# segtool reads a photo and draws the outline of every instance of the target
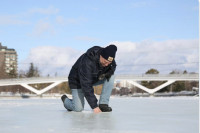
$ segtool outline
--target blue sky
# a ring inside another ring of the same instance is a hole
[[[46,47],[54,49],[66,49],[70,56],[78,57],[82,53],[89,48],[95,45],[104,46],[114,42],[125,47],[133,48],[132,52],[136,52],[148,47],[157,44],[156,47],[170,48],[172,42],[180,41],[184,45],[182,50],[180,52],[181,56],[174,62],[167,61],[167,55],[164,63],[178,63],[176,62],[188,63],[189,55],[198,53],[198,11],[198,0],[126,0],[78,0],[74,1],[66,0],[43,0],[39,1],[33,0],[19,0],[15,1],[11,0],[0,0],[1,5],[0,12],[0,42],[4,45],[16,49],[18,54],[19,66],[25,62],[27,63],[33,61],[39,64],[34,58],[38,54],[36,49],[45,48]],[[146,61],[144,56],[139,62],[132,62],[134,64],[138,63],[149,64],[156,63],[152,61]],[[129,58],[130,56],[126,54],[126,50],[120,52],[124,58]],[[140,53],[136,55],[136,61],[145,53]],[[68,71],[73,63],[76,59],[73,58],[72,63],[68,65],[68,69],[63,71]],[[192,71],[198,71],[196,66],[188,69]],[[191,53],[185,52],[189,47],[191,43]],[[198,57],[193,57],[192,63],[198,61]],[[126,66],[130,62],[124,62],[121,66]],[[178,69],[183,66],[177,66],[170,69]],[[172,45],[174,49],[179,49],[180,47]],[[146,52],[154,50],[155,49],[146,49]],[[36,60],[43,60],[42,56]],[[50,51],[44,51],[50,55]],[[75,51],[73,54],[69,53],[73,50]],[[122,56],[118,60],[122,62]],[[54,68],[54,71],[62,68]],[[156,62],[163,62],[158,59]],[[36,50],[36,54],[32,52]],[[64,58],[60,63],[64,62]],[[133,72],[138,71],[134,69]],[[69,62],[70,58],[66,61]],[[24,69],[22,67],[18,69]]]

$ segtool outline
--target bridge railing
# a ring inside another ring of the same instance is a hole
[[[198,80],[199,78],[199,74],[164,74],[166,75],[160,74],[144,74],[140,75],[116,75],[116,80],[128,80],[143,81],[162,81],[172,79],[174,79],[178,81],[182,80],[186,81],[187,80]]]
[[[151,94],[152,94],[175,82],[176,81],[198,81],[199,79],[199,75],[197,74],[170,74],[166,75],[154,74],[144,74],[142,75],[116,75],[115,80],[116,81],[128,82],[129,83]],[[1,79],[0,82],[0,86],[19,85],[20,85],[33,92],[39,95],[40,95],[51,89],[61,83],[64,82],[68,81],[68,77],[37,77],[32,78],[23,78],[5,79]],[[150,89],[138,83],[138,81],[168,81],[153,89]],[[41,83],[53,83],[48,86],[40,90],[38,90],[29,85],[30,84],[39,84]]]

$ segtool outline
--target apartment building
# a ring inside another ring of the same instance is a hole
[[[17,51],[16,53],[15,49],[11,49],[6,47],[7,46],[2,46],[1,42],[0,44],[0,78],[7,77],[6,75],[10,75],[9,74],[14,72],[17,73]]]

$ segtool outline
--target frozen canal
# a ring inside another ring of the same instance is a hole
[[[71,112],[67,112],[63,106],[60,99],[0,99],[0,133],[53,133],[51,132],[60,133],[198,133],[199,117],[199,102],[197,97],[172,97],[164,98],[158,97],[154,98],[150,97],[148,98],[112,98],[110,104],[113,109],[113,113],[107,113],[93,114],[87,103],[84,111],[80,113]]]

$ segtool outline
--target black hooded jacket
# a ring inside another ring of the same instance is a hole
[[[106,78],[108,81],[112,74],[113,75],[116,68],[116,63],[114,59],[111,64],[106,67],[102,67],[100,63],[100,53],[103,48],[102,48],[98,46],[95,46],[91,48],[87,50],[88,51],[81,56],[80,56],[78,60],[76,61],[71,70],[68,79],[69,79],[69,83],[70,89],[82,89],[84,93],[85,97],[92,109],[98,107],[97,102],[98,101],[95,95],[94,94],[93,84],[103,79]]]

